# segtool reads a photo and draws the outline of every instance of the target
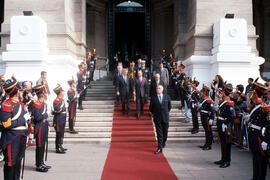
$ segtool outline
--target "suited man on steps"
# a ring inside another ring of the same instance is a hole
[[[156,90],[156,89],[158,85],[162,85],[164,88],[165,84],[161,79],[160,81],[160,74],[158,73],[156,74],[155,75],[154,80],[151,81],[150,90],[150,97],[155,96],[157,95]],[[164,94],[166,94],[165,89],[164,90]]]
[[[156,129],[157,136],[158,142],[158,148],[156,152],[153,153],[156,154],[162,153],[162,147],[163,149],[166,145],[167,138],[168,134],[169,122],[169,113],[171,109],[171,99],[169,95],[165,94],[163,94],[163,91],[164,89],[162,85],[158,85],[156,90],[157,94],[157,95],[152,97],[151,99],[150,106],[150,111],[152,114],[154,121]]]
[[[120,75],[116,84],[117,97],[118,96],[120,96],[121,101],[122,105],[122,112],[124,115],[125,111],[125,106],[127,106],[127,114],[129,117],[130,113],[130,102],[129,98],[132,91],[131,82],[131,80],[129,76],[127,75],[128,73],[127,69],[123,69],[121,77]]]
[[[134,79],[133,93],[136,98],[136,105],[137,115],[137,119],[139,119],[140,115],[144,113],[143,107],[144,109],[144,105],[147,101],[148,93],[148,84],[147,79],[142,76],[142,70],[138,70],[138,77]]]

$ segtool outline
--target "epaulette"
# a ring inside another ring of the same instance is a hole
[[[69,89],[68,92],[68,94],[72,94],[74,91],[75,90]]]
[[[209,103],[213,103],[213,100],[211,98],[207,98],[206,102]]]
[[[33,107],[39,110],[41,109],[42,105],[40,102],[36,101],[33,106],[35,106]]]
[[[176,69],[175,72],[178,73],[179,71],[179,69]]]
[[[196,89],[194,91],[196,94],[200,92],[198,91],[200,90]]]
[[[2,111],[8,112],[9,113],[13,111],[13,107],[11,102],[12,101],[8,100],[3,103],[2,104]]]
[[[262,104],[262,99],[260,98],[258,98],[255,103],[255,105]]]
[[[61,100],[58,98],[57,97],[54,101],[54,104],[61,104]]]
[[[269,113],[270,111],[270,106],[265,103],[262,103],[261,108],[262,108],[262,112]]]
[[[84,73],[80,71],[79,71],[77,74],[77,76],[80,76]]]
[[[233,107],[234,105],[234,101],[229,100],[227,103],[227,105]]]
[[[186,75],[186,73],[184,72],[180,73],[183,75]]]

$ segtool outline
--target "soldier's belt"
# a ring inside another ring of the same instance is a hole
[[[259,132],[262,128],[259,126],[252,124],[250,124],[249,127],[250,128],[257,130],[259,130]]]
[[[219,116],[218,119],[219,120],[225,121],[226,119],[222,117]]]
[[[27,129],[26,126],[18,126],[20,127],[12,128],[12,130],[26,130]]]
[[[209,111],[201,110],[200,112],[209,114]]]

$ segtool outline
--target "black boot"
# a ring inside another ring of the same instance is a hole
[[[17,163],[14,168],[14,179],[16,180],[20,180],[20,176],[21,166],[21,161],[17,162]]]
[[[40,159],[41,165],[45,167],[47,169],[51,169],[51,166],[49,166],[44,163],[44,156],[45,150],[45,146],[41,147],[41,154]]]
[[[36,167],[36,171],[41,172],[48,172],[48,170],[49,169],[45,168],[42,164]]]
[[[56,150],[56,153],[63,154],[67,153],[62,149],[60,148],[60,144]]]
[[[14,166],[8,167],[10,166],[5,166],[4,164],[4,180],[13,180],[14,168],[15,170]]]
[[[61,145],[63,145],[63,141],[64,137],[63,136],[65,135],[62,135],[61,139],[60,137],[60,147],[63,151],[67,151],[68,150]]]

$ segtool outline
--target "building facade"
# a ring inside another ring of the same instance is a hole
[[[128,50],[132,59],[137,50],[156,60],[160,59],[162,50],[164,48],[173,53],[178,60],[184,61],[189,59],[194,56],[203,58],[213,56],[213,45],[214,38],[213,25],[218,22],[228,13],[233,13],[235,19],[245,19],[247,26],[247,35],[250,52],[258,56],[262,56],[266,61],[260,67],[261,74],[265,77],[270,77],[267,73],[270,59],[270,1],[266,0],[136,0],[132,1],[120,0],[56,0],[52,1],[34,0],[1,0],[0,20],[1,24],[1,40],[0,55],[7,50],[7,46],[10,42],[10,21],[13,16],[22,16],[24,11],[32,11],[34,15],[42,18],[47,24],[47,38],[49,55],[55,57],[55,61],[62,57],[67,57],[76,62],[84,59],[87,51],[93,48],[97,49],[99,59],[104,62],[108,58],[112,66],[114,54],[120,51],[123,53]],[[1,69],[5,69],[4,62]]]

